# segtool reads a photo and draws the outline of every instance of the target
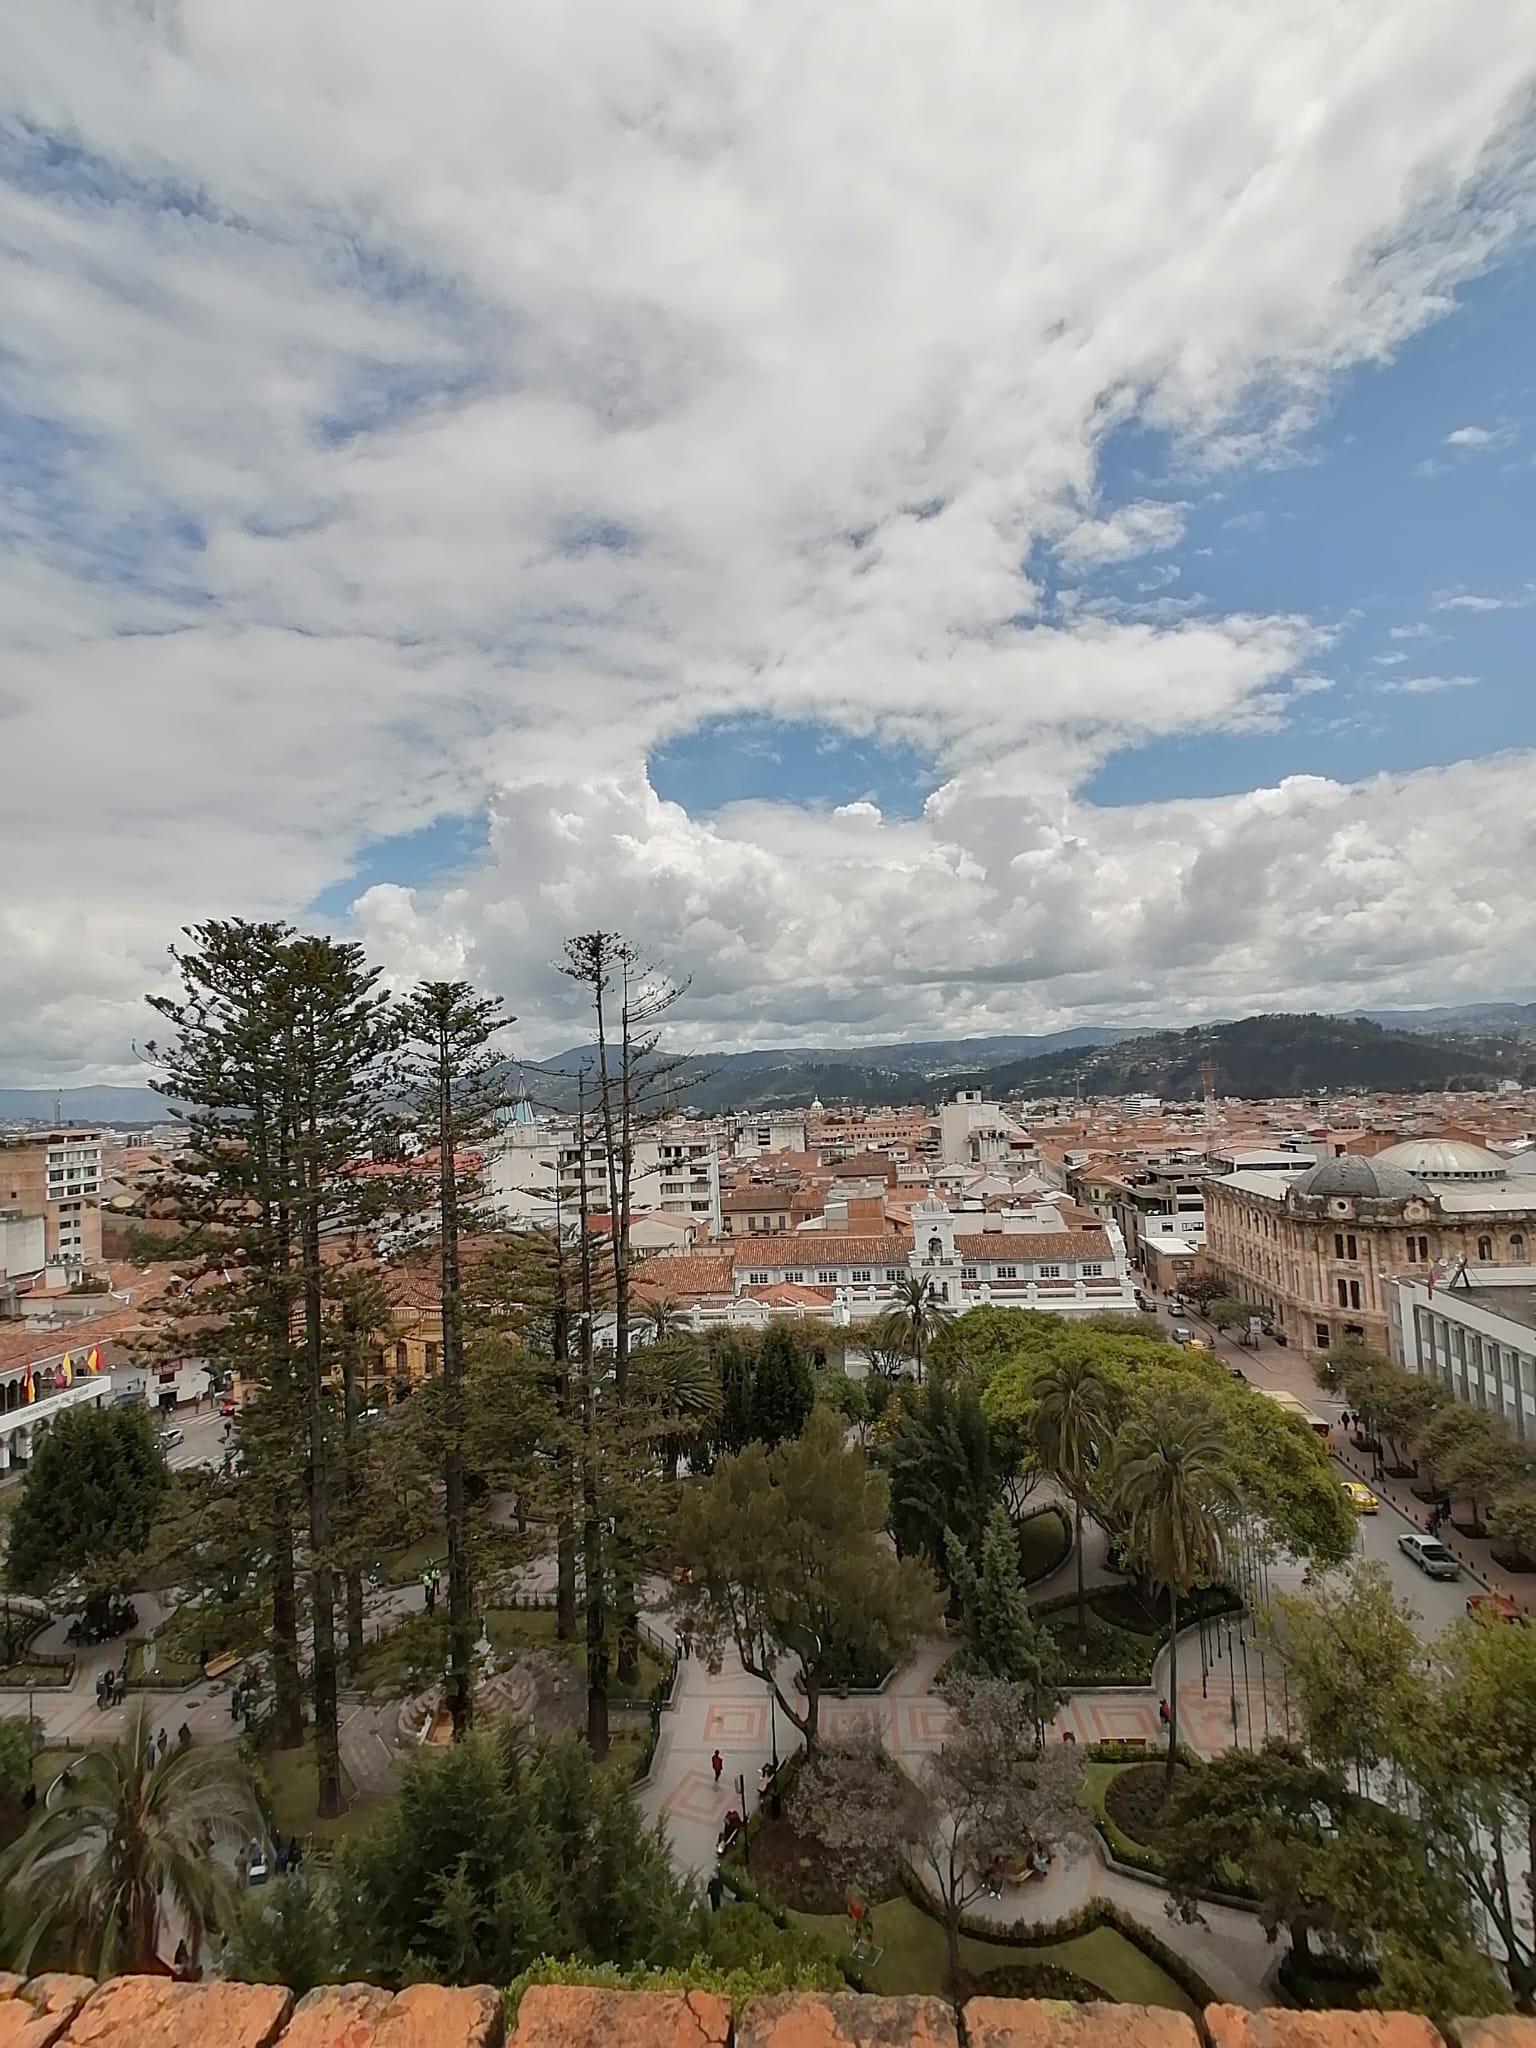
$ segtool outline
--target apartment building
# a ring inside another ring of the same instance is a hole
[[[0,1142],[0,1209],[28,1217],[42,1217],[45,1264],[88,1271],[101,1263],[102,1132],[69,1128],[21,1135]]]
[[[574,1225],[582,1201],[582,1152],[574,1119],[514,1123],[489,1150],[486,1173],[490,1203],[499,1221],[509,1227],[552,1227],[558,1217]],[[713,1131],[696,1124],[680,1122],[651,1128],[633,1141],[631,1212],[646,1210],[692,1218],[711,1235],[719,1234],[722,1219],[718,1142]],[[585,1147],[586,1208],[591,1216],[607,1215],[611,1203],[606,1148],[600,1132],[589,1131]]]
[[[1428,1274],[1394,1275],[1388,1286],[1389,1344],[1392,1356],[1409,1371],[1438,1381],[1454,1399],[1483,1408],[1502,1417],[1523,1441],[1536,1443],[1536,1266],[1457,1266],[1444,1284],[1433,1284]]]

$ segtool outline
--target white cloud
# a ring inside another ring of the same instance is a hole
[[[1389,667],[1403,664],[1408,660],[1408,656],[1401,652],[1389,652],[1371,656],[1372,665],[1379,667]]]
[[[641,922],[697,985],[701,1030],[928,1028],[978,1013],[1261,1000],[1290,937],[1283,898],[1254,896],[1273,926],[1210,953],[1179,914],[1192,885],[1179,832],[1241,852],[1281,829],[1345,839],[1352,796],[1259,792],[1234,812],[1092,811],[1075,793],[1112,751],[1164,735],[1265,729],[1322,638],[1303,618],[1193,617],[1198,597],[1106,613],[1085,599],[1044,624],[1024,564],[1050,546],[1083,569],[1176,544],[1181,505],[1103,496],[1099,447],[1131,419],[1176,437],[1190,464],[1269,460],[1351,364],[1383,360],[1528,221],[1531,165],[1511,116],[1536,71],[1527,0],[1449,12],[1435,0],[1359,0],[1351,9],[1098,6],[1051,18],[981,0],[952,15],[676,0],[574,13],[525,1],[276,0],[125,9],[61,0],[19,13],[0,81],[12,176],[0,189],[3,385],[23,470],[0,515],[0,743],[9,768],[0,850],[8,876],[0,1077],[120,1071],[174,926],[209,911],[293,912],[353,870],[360,848],[447,815],[490,815],[490,854],[446,893],[377,887],[357,919],[399,971],[464,962],[499,980],[534,1031],[563,1022],[547,965],[561,930],[597,914]],[[921,822],[758,806],[693,818],[654,797],[642,764],[667,739],[745,713],[917,745],[936,766]],[[1516,882],[1473,864],[1491,903],[1520,910]],[[1477,950],[1464,923],[1439,960]]]
[[[1175,546],[1184,534],[1187,505],[1142,499],[1118,509],[1106,518],[1079,522],[1057,545],[1058,556],[1067,568],[1076,570],[1118,563],[1142,554]]]
[[[1536,601],[1536,586],[1527,586],[1522,591],[1504,594],[1465,592],[1455,592],[1438,596],[1433,604],[1436,611],[1463,611],[1473,613],[1489,613],[1512,609],[1524,609]]]
[[[1444,446],[1473,452],[1501,449],[1510,445],[1515,437],[1515,428],[1507,423],[1492,428],[1476,425],[1465,425],[1445,435]]]
[[[1433,628],[1421,622],[1412,624],[1395,626],[1389,629],[1389,638],[1400,641],[1424,639],[1433,637]]]
[[[1292,684],[1292,694],[1296,696],[1305,696],[1332,691],[1336,687],[1334,679],[1318,674],[1308,673],[1296,676]]]
[[[1383,694],[1425,695],[1475,687],[1481,679],[1470,675],[1436,675],[1430,674],[1382,681],[1375,686]]]

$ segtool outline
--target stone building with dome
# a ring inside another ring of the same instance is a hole
[[[1395,1144],[1372,1156],[1343,1153],[1323,1160],[1299,1177],[1264,1171],[1238,1171],[1205,1182],[1207,1256],[1235,1297],[1259,1305],[1291,1345],[1317,1354],[1357,1340],[1387,1351],[1393,1277],[1409,1274],[1450,1278],[1465,1260],[1468,1269],[1529,1264],[1536,1233],[1536,1180],[1510,1174],[1507,1161],[1473,1143],[1428,1136]]]

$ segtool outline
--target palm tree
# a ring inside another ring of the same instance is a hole
[[[891,1313],[906,1327],[908,1352],[915,1360],[917,1381],[922,1382],[924,1353],[928,1344],[953,1318],[953,1313],[930,1278],[909,1274],[896,1284]]]
[[[70,1768],[69,1781],[0,1862],[0,1881],[9,1897],[26,1902],[11,1966],[28,1974],[39,1951],[65,1950],[69,1966],[99,1977],[156,1969],[163,1915],[169,1908],[184,1926],[194,1955],[210,1929],[230,1926],[236,1900],[230,1875],[213,1852],[260,1837],[263,1823],[247,1776],[230,1746],[176,1747],[153,1767],[149,1760],[154,1724],[146,1704],[141,1703],[112,1747],[88,1751]]]
[[[679,1334],[684,1326],[684,1312],[678,1302],[671,1296],[663,1296],[644,1303],[641,1313],[642,1325],[649,1342],[661,1343]]]
[[[899,1377],[910,1354],[911,1336],[908,1324],[899,1310],[888,1309],[874,1319],[860,1334],[859,1341],[868,1359],[871,1370],[879,1376],[890,1379]]]
[[[1068,1357],[1053,1361],[1036,1382],[1030,1433],[1041,1468],[1069,1494],[1073,1509],[1076,1566],[1078,1647],[1080,1656],[1087,1653],[1087,1618],[1083,1545],[1084,1515],[1111,1426],[1111,1394],[1108,1382],[1090,1357]]]
[[[722,1375],[700,1342],[688,1336],[674,1336],[664,1341],[654,1341],[633,1355],[630,1366],[633,1389],[650,1412],[650,1431],[662,1442],[668,1478],[676,1478],[681,1451],[709,1437],[720,1419],[723,1403]]]
[[[1236,1490],[1229,1476],[1229,1451],[1214,1417],[1199,1408],[1136,1415],[1126,1423],[1117,1443],[1112,1497],[1126,1528],[1126,1550],[1169,1595],[1168,1743],[1164,1786],[1172,1792],[1177,1760],[1178,1720],[1177,1636],[1180,1598],[1215,1575],[1222,1562],[1229,1525],[1237,1507]]]

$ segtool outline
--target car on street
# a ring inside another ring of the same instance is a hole
[[[1460,1575],[1460,1567],[1444,1544],[1428,1534],[1411,1531],[1398,1536],[1398,1548],[1430,1577],[1445,1580],[1456,1580]]]
[[[157,1443],[162,1452],[166,1452],[183,1444],[185,1440],[184,1431],[178,1427],[170,1427],[159,1431],[157,1438]]]
[[[1182,1347],[1189,1347],[1193,1341],[1193,1334],[1188,1326],[1180,1324],[1173,1324],[1170,1334],[1173,1342]]]
[[[1509,1595],[1493,1592],[1481,1592],[1467,1597],[1466,1612],[1471,1617],[1499,1623],[1525,1624],[1528,1619]]]
[[[1358,1481],[1345,1481],[1343,1489],[1350,1504],[1356,1514],[1376,1514],[1379,1510],[1379,1500],[1369,1487]]]

